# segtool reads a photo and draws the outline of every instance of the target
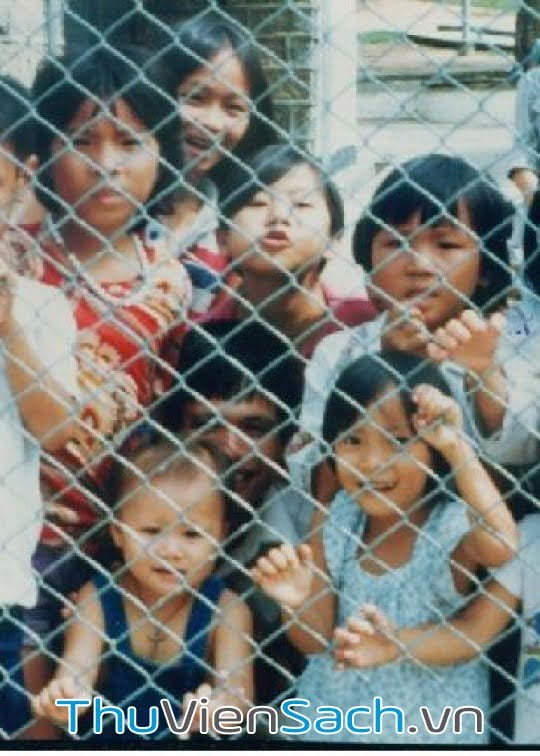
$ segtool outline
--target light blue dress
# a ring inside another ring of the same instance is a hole
[[[454,666],[428,667],[412,661],[400,661],[367,670],[349,669],[338,671],[330,652],[312,656],[297,685],[297,696],[311,701],[311,708],[300,710],[313,721],[317,706],[330,705],[347,709],[353,706],[372,706],[373,697],[381,696],[383,706],[401,707],[405,714],[405,732],[411,725],[418,728],[416,734],[397,734],[393,729],[396,716],[386,713],[382,718],[383,734],[353,734],[345,730],[339,734],[325,735],[312,731],[300,737],[304,739],[331,742],[407,744],[486,743],[489,701],[488,670],[480,658]],[[366,515],[345,492],[341,491],[333,501],[323,532],[323,542],[329,572],[338,595],[337,619],[340,626],[364,603],[372,603],[379,607],[395,625],[413,627],[426,622],[439,622],[452,615],[461,607],[465,599],[455,590],[449,557],[469,527],[465,504],[448,493],[446,500],[434,504],[427,521],[419,532],[410,560],[398,568],[380,575],[369,574],[360,567],[357,554],[366,522]],[[461,735],[452,733],[452,717],[444,734],[433,735],[426,732],[419,710],[419,706],[429,706],[432,721],[437,724],[445,707],[476,706],[484,712],[484,734],[475,734],[473,715],[463,715]],[[356,726],[373,725],[372,719],[365,713],[356,718]]]

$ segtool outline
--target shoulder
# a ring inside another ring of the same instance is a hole
[[[384,324],[385,315],[382,314],[377,317],[354,327],[329,335],[321,341],[315,353],[320,352],[333,352],[337,349],[341,350],[348,349],[364,351],[377,351],[380,347],[380,338]]]
[[[449,495],[444,499],[433,504],[433,508],[426,525],[427,529],[433,538],[446,546],[450,551],[455,546],[455,542],[461,538],[470,528],[466,505],[463,501],[456,496]]]
[[[339,360],[339,355],[346,349],[351,340],[351,331],[347,329],[325,336],[319,343],[315,349],[307,369],[313,370],[321,363],[335,363]]]
[[[309,531],[314,508],[313,499],[303,491],[291,485],[273,487],[267,492],[260,510],[261,521],[272,530],[274,536],[278,534],[286,538],[292,543],[296,543],[305,539]]]
[[[356,521],[365,517],[363,511],[348,493],[341,489],[335,496],[329,507],[328,514],[328,522],[341,529],[346,529],[348,524],[352,521]]]
[[[334,316],[339,323],[348,326],[355,326],[374,319],[377,315],[378,311],[370,300],[366,297],[349,295],[344,296],[329,289],[325,288],[324,295],[327,305],[331,309]]]

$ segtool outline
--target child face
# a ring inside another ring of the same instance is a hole
[[[66,138],[72,141],[72,146],[59,137],[53,141],[53,163],[51,167],[51,176],[54,189],[61,199],[73,209],[77,217],[107,236],[124,228],[140,205],[144,205],[150,196],[158,178],[159,162],[159,146],[155,138],[124,100],[119,99],[111,106],[112,116],[96,110],[96,104],[88,100],[84,101],[66,127]]]
[[[255,396],[238,401],[211,400],[207,402],[189,401],[183,409],[181,428],[183,434],[196,434],[213,441],[236,467],[230,483],[235,493],[256,509],[261,503],[265,494],[276,479],[275,465],[282,465],[283,445],[277,433],[278,419],[276,408],[266,398]]]
[[[457,222],[444,218],[436,225],[422,225],[419,213],[412,215],[407,222],[390,230],[381,230],[375,235],[372,245],[372,285],[378,289],[373,293],[376,298],[384,297],[384,306],[390,308],[394,302],[408,303],[420,311],[427,328],[432,331],[462,311],[464,307],[463,299],[458,293],[470,300],[478,284],[480,272],[480,255],[478,243],[470,229],[470,218],[466,207],[460,205]]]
[[[301,164],[294,167],[266,190],[257,191],[243,208],[238,211],[232,219],[232,225],[226,236],[226,247],[233,260],[238,260],[242,271],[258,274],[282,274],[283,270],[305,272],[308,265],[319,261],[328,248],[331,224],[330,211],[318,176],[308,164]]]
[[[183,132],[183,146],[184,158],[192,179],[198,180],[218,164],[226,151],[233,151],[247,131],[250,118],[249,101],[250,91],[249,82],[241,62],[232,49],[227,47],[185,78],[178,88],[178,94]]]
[[[406,512],[421,499],[426,487],[427,475],[422,466],[431,467],[432,455],[429,447],[424,441],[417,439],[406,415],[400,398],[393,389],[382,393],[378,400],[367,408],[367,413],[333,446],[336,457],[336,472],[341,487],[351,494],[368,516],[396,521],[400,518],[400,512]]]
[[[186,481],[180,481],[177,476],[155,478],[146,486],[138,488],[135,480],[124,493],[129,496],[121,508],[118,519],[111,529],[114,542],[121,551],[130,574],[137,584],[141,598],[149,603],[172,593],[181,593],[187,584],[196,590],[212,572],[218,552],[218,544],[224,536],[224,503],[220,492],[215,488],[212,480],[202,474]]]

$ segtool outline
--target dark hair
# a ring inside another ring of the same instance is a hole
[[[250,115],[249,124],[246,132],[234,151],[234,155],[241,160],[254,151],[277,140],[277,134],[273,121],[273,106],[268,81],[262,66],[256,41],[242,27],[227,20],[220,13],[210,12],[185,22],[174,28],[174,43],[170,45],[162,58],[173,74],[177,89],[186,77],[190,75],[226,48],[231,48],[240,61],[249,85],[249,94],[254,108]],[[232,161],[225,156],[212,170],[208,176],[220,187],[228,173]]]
[[[33,118],[29,91],[20,83],[10,76],[0,74],[0,139],[2,143],[11,145],[17,159],[22,162],[35,152],[34,137],[35,124]]]
[[[357,223],[353,238],[353,252],[355,260],[369,272],[372,268],[372,244],[375,235],[387,226],[397,226],[409,220],[415,213],[419,213],[421,224],[436,223],[450,217],[457,218],[460,202],[466,208],[470,216],[472,229],[480,239],[481,260],[479,281],[472,297],[473,303],[487,312],[499,305],[511,283],[507,245],[512,226],[513,207],[496,187],[493,180],[460,158],[439,154],[428,154],[408,161],[393,170],[377,189],[368,209]]]
[[[174,103],[170,74],[161,64],[157,64],[148,50],[126,46],[108,49],[100,47],[91,50],[71,49],[60,57],[46,59],[39,68],[33,86],[33,95],[37,118],[36,134],[37,154],[40,161],[39,181],[37,193],[42,203],[54,212],[63,208],[56,196],[49,169],[53,160],[52,145],[59,132],[63,134],[68,124],[83,103],[88,100],[94,101],[97,107],[102,103],[112,106],[117,98],[123,99],[154,136],[160,146],[160,165],[158,179],[145,208],[146,212],[165,212],[171,209],[172,195],[178,181],[178,173],[182,167],[180,122]]]
[[[302,398],[303,384],[303,366],[299,358],[291,352],[290,343],[284,338],[273,333],[264,325],[257,323],[240,323],[236,321],[220,321],[189,332],[183,341],[179,356],[180,381],[168,396],[159,411],[159,419],[164,427],[172,432],[176,432],[180,426],[183,409],[186,403],[200,400],[198,398],[239,401],[259,396],[275,405],[280,438],[285,444],[295,427],[295,416]]]
[[[161,439],[156,443],[147,445],[131,454],[115,456],[115,472],[111,477],[111,485],[114,485],[114,501],[113,508],[120,508],[125,501],[125,492],[134,479],[141,486],[165,476],[179,476],[190,480],[202,476],[206,476],[215,483],[217,490],[221,489],[221,478],[226,467],[226,460],[215,444],[204,439],[190,440],[176,442]]]
[[[385,390],[395,387],[402,403],[407,418],[409,422],[416,410],[416,406],[412,399],[412,392],[419,384],[427,384],[436,388],[445,395],[452,396],[451,390],[440,370],[434,363],[406,352],[396,351],[384,351],[374,354],[364,355],[353,362],[340,375],[327,401],[324,412],[322,434],[324,442],[331,446],[337,441],[340,435],[352,428],[362,414]],[[440,479],[449,473],[449,467],[437,450],[432,450],[434,472]]]
[[[540,224],[540,192],[536,191],[529,211],[524,234],[524,276],[528,285],[538,294],[540,294],[540,238],[539,234]]]
[[[344,210],[342,198],[336,186],[316,159],[291,145],[276,144],[265,147],[247,159],[244,164],[235,166],[231,169],[226,183],[222,188],[221,194],[220,211],[224,218],[231,220],[237,212],[245,206],[256,193],[267,188],[279,180],[296,166],[307,165],[314,173],[320,182],[330,215],[331,223],[330,233],[333,238],[339,236],[344,231]]]

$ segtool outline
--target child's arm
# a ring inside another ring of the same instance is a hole
[[[211,682],[202,684],[197,690],[184,695],[182,705],[185,714],[192,699],[207,698],[209,712],[220,706],[233,706],[244,713],[253,702],[254,690],[252,662],[255,652],[252,636],[253,631],[251,612],[243,600],[237,595],[229,591],[224,591],[219,606],[219,623],[213,634],[211,657],[208,664],[214,671]],[[196,710],[188,732],[197,733],[200,727],[200,711]]]
[[[226,591],[220,600],[220,622],[215,632],[214,645],[214,658],[212,666],[215,670],[214,681],[216,688],[221,689],[222,700],[228,705],[235,705],[244,710],[247,704],[253,701],[253,674],[252,661],[254,654],[254,650],[252,638],[253,630],[253,625],[251,613],[245,602],[232,592]]]
[[[18,277],[10,271],[2,260],[0,260],[0,339],[3,343],[5,356],[7,377],[12,391],[17,400],[18,407],[24,424],[46,450],[53,451],[63,446],[74,433],[74,415],[73,398],[51,374],[45,371],[41,359],[27,339],[25,332],[15,315],[14,300]],[[67,350],[71,345],[63,345]]]
[[[430,622],[414,628],[392,628],[378,609],[370,606],[363,607],[361,617],[350,617],[345,628],[336,628],[335,633],[336,648],[335,659],[340,665],[361,668],[383,665],[399,659],[407,659],[426,665],[452,665],[468,661],[476,656],[498,636],[508,624],[520,600],[495,580],[491,580],[479,596],[474,597],[456,617],[442,623]]]
[[[433,334],[434,341],[427,346],[428,355],[435,361],[440,362],[450,359],[468,370],[478,380],[478,387],[474,395],[474,400],[484,431],[489,435],[499,430],[502,426],[506,410],[508,385],[506,376],[502,366],[497,362],[497,349],[506,320],[502,314],[496,313],[486,320],[472,310],[466,310],[458,317],[451,320]]]
[[[418,407],[413,420],[416,429],[424,440],[440,452],[452,468],[456,487],[460,496],[469,506],[468,512],[472,528],[463,538],[452,555],[453,560],[472,572],[479,566],[494,567],[502,564],[514,555],[518,541],[517,527],[507,506],[468,440],[463,435],[461,429],[462,422],[460,409],[454,399],[444,395],[432,386],[424,385],[416,387],[412,397]],[[464,571],[459,569],[453,570],[457,589],[463,591],[468,587],[469,581]]]
[[[287,634],[292,644],[304,654],[320,653],[326,649],[334,626],[335,616],[335,597],[327,575],[326,561],[324,557],[321,530],[326,513],[317,508],[313,520],[313,535],[309,545],[303,544],[295,548],[287,544],[271,550],[257,561],[252,573],[253,581],[282,607],[282,621],[287,627]]]
[[[64,652],[53,678],[45,688],[32,699],[32,708],[37,717],[45,717],[62,726],[68,726],[69,710],[66,706],[56,707],[55,700],[59,698],[92,698],[92,692],[98,677],[103,645],[104,621],[100,602],[93,584],[88,582],[80,591],[76,615],[67,629],[64,640]],[[79,715],[84,711],[83,707],[78,708]]]

